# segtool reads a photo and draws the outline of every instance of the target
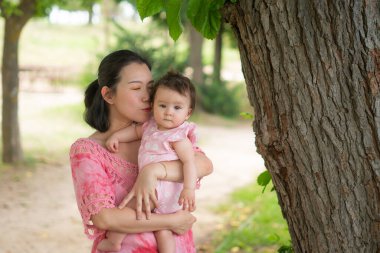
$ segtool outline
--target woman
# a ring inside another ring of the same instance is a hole
[[[177,234],[175,238],[178,252],[196,252],[190,228],[196,219],[188,211],[182,211],[172,214],[150,214],[151,206],[157,203],[155,192],[156,180],[163,179],[170,181],[181,181],[183,177],[180,161],[165,162],[164,166],[144,169],[138,175],[137,156],[140,141],[119,144],[118,153],[111,153],[106,150],[105,145],[107,138],[115,132],[136,122],[141,123],[148,119],[150,112],[150,104],[147,90],[153,81],[150,70],[150,64],[140,56],[128,50],[120,50],[110,54],[103,59],[98,69],[98,79],[90,84],[85,93],[85,119],[88,124],[97,130],[90,137],[77,140],[71,147],[70,154],[72,173],[78,207],[82,216],[86,234],[95,241],[91,252],[97,252],[96,248],[99,241],[103,239],[107,230],[126,233],[120,252],[126,253],[133,252],[157,252],[156,242],[152,231],[167,229]],[[212,173],[212,165],[208,158],[201,152],[195,152],[196,165],[198,178]],[[136,210],[127,207],[120,209],[116,207],[126,195],[135,197]],[[144,206],[145,213],[141,212]]]

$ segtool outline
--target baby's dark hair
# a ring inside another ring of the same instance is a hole
[[[190,79],[184,76],[178,72],[172,70],[167,72],[164,76],[154,83],[149,92],[150,98],[151,103],[153,103],[157,91],[159,87],[165,87],[177,92],[182,95],[187,96],[185,95],[189,95],[190,99],[190,106],[192,110],[194,110],[196,101],[196,93],[195,88],[193,84],[190,80]]]

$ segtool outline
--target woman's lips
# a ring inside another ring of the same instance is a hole
[[[142,109],[147,112],[150,112],[151,110],[151,108],[150,107]]]

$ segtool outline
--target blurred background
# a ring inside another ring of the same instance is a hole
[[[275,252],[289,244],[289,236],[277,202],[277,198],[270,186],[265,190],[255,182],[258,175],[265,170],[263,161],[256,151],[252,126],[254,114],[248,100],[236,42],[228,24],[223,25],[217,38],[213,40],[206,40],[183,19],[184,32],[176,42],[170,38],[164,12],[141,21],[133,1],[91,0],[76,1],[58,1],[29,19],[23,28],[19,39],[18,58],[19,96],[18,107],[22,160],[16,163],[0,163],[0,227],[3,234],[0,238],[0,253],[23,252],[90,252],[90,242],[84,235],[79,213],[77,209],[72,184],[68,156],[70,146],[77,138],[89,136],[94,131],[83,122],[83,93],[86,86],[96,78],[98,65],[103,56],[114,50],[125,49],[136,51],[148,58],[153,64],[153,77],[158,78],[169,69],[175,69],[190,77],[197,86],[198,106],[191,120],[199,125],[200,145],[214,163],[214,173],[203,180],[201,189],[197,194],[197,221],[194,230],[198,252]],[[6,14],[3,8],[0,23],[0,37],[5,38],[5,26]],[[3,58],[4,51],[0,51],[4,66],[9,58]],[[5,47],[3,38],[1,47]],[[4,107],[2,98],[0,107]]]

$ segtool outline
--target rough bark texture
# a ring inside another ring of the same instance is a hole
[[[16,163],[21,161],[23,157],[20,138],[18,115],[18,93],[19,89],[18,66],[18,49],[20,34],[27,21],[32,17],[35,9],[35,1],[30,1],[26,0],[21,2],[19,12],[14,13],[10,16],[5,16],[4,29],[4,40],[2,66],[2,96],[3,100],[2,115],[2,137],[3,151],[2,158],[4,163]]]
[[[380,2],[376,0],[344,0],[338,1],[316,0],[240,0],[235,4],[228,4],[223,11],[225,20],[231,24],[237,39],[250,102],[255,112],[254,130],[256,134],[256,146],[272,176],[283,214],[288,223],[295,252],[380,252],[380,33]]]

